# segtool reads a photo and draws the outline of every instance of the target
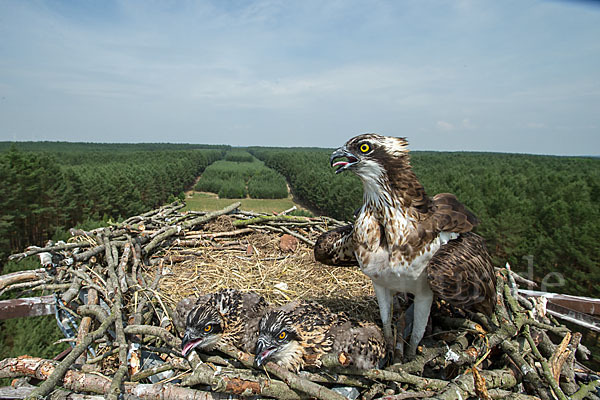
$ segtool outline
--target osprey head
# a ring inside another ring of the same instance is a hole
[[[182,341],[182,355],[185,357],[192,349],[197,348],[207,350],[212,350],[218,343],[222,337],[225,326],[223,318],[216,308],[210,302],[200,305],[189,312],[186,321],[186,329],[184,337]]]
[[[281,310],[272,310],[263,316],[260,322],[259,333],[255,355],[255,364],[259,367],[269,360],[271,360],[288,369],[298,369],[302,362],[302,353],[299,342],[300,338],[293,326],[293,321],[289,312]]]
[[[380,177],[382,173],[388,170],[395,163],[404,159],[408,152],[406,139],[393,137],[388,137],[375,134],[362,134],[351,139],[343,146],[333,152],[330,159],[330,163],[332,167],[337,167],[336,174],[346,170],[350,170],[357,174],[363,180],[372,177]]]

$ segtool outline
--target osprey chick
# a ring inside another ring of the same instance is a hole
[[[495,303],[495,273],[482,237],[470,232],[479,221],[453,194],[445,193],[429,198],[411,168],[406,140],[402,138],[386,137],[374,134],[364,134],[352,138],[342,147],[333,152],[330,162],[338,173],[348,170],[353,172],[362,180],[364,200],[353,227],[345,227],[323,234],[317,241],[314,251],[316,260],[329,265],[345,265],[357,263],[365,274],[372,280],[378,301],[386,339],[392,345],[393,335],[391,327],[392,297],[397,292],[408,292],[414,294],[414,319],[408,354],[414,355],[425,331],[434,294],[451,304],[462,308],[478,310],[490,315]]]
[[[379,368],[385,356],[385,342],[381,331],[376,325],[351,320],[344,313],[334,313],[322,305],[313,302],[297,301],[267,312],[260,321],[259,335],[257,343],[255,360],[258,367],[268,360],[272,360],[288,370],[298,371],[306,366],[320,367],[321,363],[320,359],[325,354],[331,352],[338,354],[343,351],[349,358],[351,366],[363,369]]]
[[[182,353],[184,357],[195,348],[211,351],[220,343],[228,343],[249,353],[253,353],[258,335],[258,322],[268,307],[268,303],[259,294],[242,292],[232,289],[227,289],[208,295],[202,296],[191,306],[189,298],[183,299],[178,305],[178,314],[185,316],[185,334],[182,341]]]

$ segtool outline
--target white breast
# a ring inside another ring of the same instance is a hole
[[[430,245],[429,250],[421,253],[409,265],[398,263],[391,266],[390,259],[392,258],[387,249],[380,247],[375,251],[370,253],[368,264],[364,265],[358,257],[361,269],[372,280],[374,284],[385,287],[398,292],[406,292],[416,294],[428,287],[426,272],[426,267],[430,260],[440,247],[445,244],[450,240],[457,238],[460,234],[452,232],[441,232]]]

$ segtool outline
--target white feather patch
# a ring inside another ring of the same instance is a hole
[[[362,180],[364,189],[363,194],[365,204],[374,204],[377,208],[381,207],[385,204],[389,204],[389,196],[388,192],[383,185],[383,178],[385,174],[385,171],[381,165],[373,160],[364,159],[360,161],[360,167],[356,172],[360,179]]]
[[[293,340],[279,348],[275,354],[274,352],[273,358],[278,364],[285,368],[290,369],[298,369],[302,367],[304,363],[303,358],[302,360],[304,351],[302,347],[297,341]]]

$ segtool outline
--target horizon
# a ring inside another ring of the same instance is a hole
[[[262,146],[256,145],[242,146],[223,143],[212,144],[204,143],[172,142],[93,142],[44,140],[34,141],[19,140],[15,141],[5,140],[0,140],[0,144],[37,143],[61,143],[87,145],[178,145],[201,146],[216,146],[230,147],[233,149],[246,149],[254,147],[269,148],[298,149],[336,150],[336,147],[295,146]],[[418,152],[460,153],[473,153],[506,154],[557,157],[566,158],[570,157],[581,158],[600,158],[600,154],[563,155],[559,154],[535,153],[495,151],[477,150],[442,150],[420,149],[409,149],[409,153]]]
[[[414,151],[454,151],[589,156],[590,149],[600,149],[600,2],[559,0],[483,1],[362,2],[357,0],[338,2],[257,0],[150,3],[121,0],[86,2],[40,0],[35,2],[0,2],[0,34],[6,39],[0,43],[0,141],[32,141],[230,144],[240,146],[335,148],[357,134],[368,132],[407,137]]]

